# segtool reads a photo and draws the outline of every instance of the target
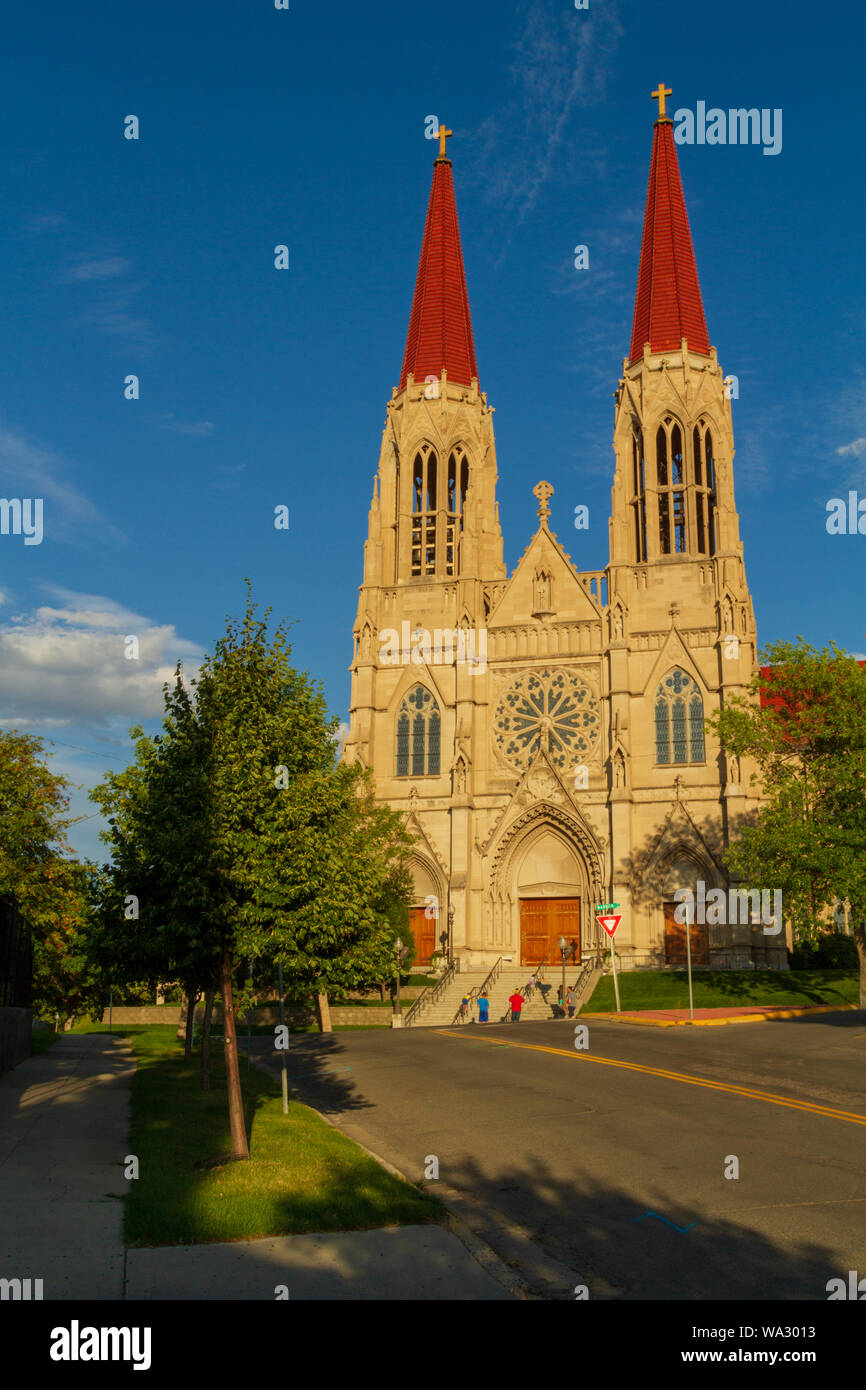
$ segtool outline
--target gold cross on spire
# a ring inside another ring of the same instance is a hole
[[[448,157],[446,143],[447,139],[452,136],[454,132],[446,127],[443,123],[440,123],[438,132],[440,143],[440,150],[439,159],[445,159]]]
[[[658,89],[651,94],[651,99],[659,99],[659,120],[664,119],[666,115],[665,108],[665,97],[672,95],[672,90],[667,88],[660,82]]]
[[[550,484],[545,481],[540,481],[533,490],[533,494],[540,502],[537,515],[542,522],[546,522],[550,515],[549,499],[554,493],[554,489]]]

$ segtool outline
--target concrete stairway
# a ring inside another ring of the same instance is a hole
[[[460,1024],[459,1014],[461,999],[479,988],[487,978],[487,970],[457,973],[439,999],[421,1010],[409,1026],[432,1027],[445,1027]],[[509,996],[516,990],[523,993],[532,969],[525,966],[504,966],[490,991],[489,1022],[494,1023],[505,1021],[510,1017]],[[522,1021],[544,1021],[555,1017],[561,968],[554,973],[547,970],[541,984],[534,992],[532,999],[525,1002],[522,1012]],[[583,994],[583,1002],[589,999],[596,982],[593,974]],[[477,1004],[473,997],[468,1021],[478,1022]],[[577,971],[571,966],[566,969],[566,985],[573,984]]]

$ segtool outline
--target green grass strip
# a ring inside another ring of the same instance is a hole
[[[125,1204],[125,1242],[131,1247],[234,1241],[308,1232],[359,1230],[443,1220],[442,1206],[420,1189],[392,1175],[309,1108],[291,1099],[288,1116],[283,1116],[279,1083],[257,1068],[240,1070],[251,1160],[202,1169],[196,1165],[231,1151],[222,1046],[212,1049],[212,1090],[200,1090],[198,1056],[187,1066],[173,1026],[123,1027],[138,1063],[132,1086],[132,1134],[129,1152],[139,1158],[140,1178],[131,1181]]]

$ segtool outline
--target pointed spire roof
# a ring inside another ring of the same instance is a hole
[[[424,381],[428,375],[439,377],[444,367],[449,380],[467,386],[478,376],[450,159],[439,156],[435,164],[407,340],[400,380],[400,390],[404,390],[409,373],[418,381]]]
[[[655,126],[631,344],[630,361],[641,358],[646,342],[655,351],[678,350],[683,338],[687,339],[689,349],[709,355],[710,347],[671,122],[664,114],[664,101],[662,97],[662,113]]]

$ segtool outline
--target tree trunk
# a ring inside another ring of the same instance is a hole
[[[853,926],[853,932],[859,960],[859,1009],[866,1009],[866,925]]]
[[[232,978],[232,965],[229,948],[227,943],[224,947],[221,975],[225,1063],[233,1157],[240,1159],[249,1159],[249,1150],[245,1128],[239,1068],[235,1016],[234,1012]]]
[[[323,1033],[329,1033],[333,1031],[331,1022],[329,1002],[327,993],[317,993],[317,1007],[319,1019],[320,1031]]]
[[[190,1062],[192,1058],[192,1050],[196,1002],[198,992],[194,987],[186,996],[186,1002],[187,1010],[185,1032],[185,1048],[184,1053],[185,1061]]]
[[[386,991],[386,981],[380,981],[379,984],[380,995],[380,999],[383,1004],[387,1002]]]
[[[210,1034],[215,991],[209,988],[205,993],[205,1003],[201,1047],[201,1060],[200,1085],[202,1090],[209,1090],[211,1086],[210,1057]]]

